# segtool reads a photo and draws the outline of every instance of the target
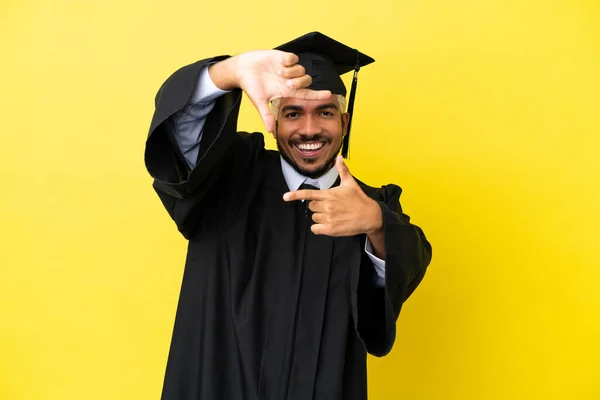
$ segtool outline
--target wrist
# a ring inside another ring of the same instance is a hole
[[[365,233],[370,237],[373,236],[377,236],[383,234],[383,215],[380,207],[378,203],[374,200],[370,199],[371,203],[371,206],[367,208],[370,211],[366,219],[369,222]]]
[[[221,90],[226,91],[237,89],[240,87],[239,78],[237,71],[237,67],[238,61],[237,56],[233,56],[209,66],[208,71],[210,77],[216,87]]]
[[[383,214],[381,209],[379,205],[376,201],[372,200],[372,216],[370,220],[371,223],[369,228],[366,233],[368,239],[372,246],[375,256],[382,260],[385,260],[385,235],[383,227]]]

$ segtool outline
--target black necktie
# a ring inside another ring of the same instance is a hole
[[[318,188],[312,185],[306,183],[302,183],[304,184],[300,185],[299,190],[319,190]],[[306,200],[304,201],[305,209],[305,215],[309,215],[312,220],[312,211],[308,208],[309,206],[310,200]]]

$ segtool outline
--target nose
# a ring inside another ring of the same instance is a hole
[[[300,128],[298,132],[301,134],[310,136],[316,134],[321,133],[321,129],[318,123],[318,119],[313,116],[312,113],[307,113],[302,120]]]

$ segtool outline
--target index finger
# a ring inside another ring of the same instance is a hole
[[[306,189],[302,190],[294,191],[285,193],[283,197],[284,201],[305,200],[321,200],[325,199],[326,195],[323,191],[317,190],[309,190]]]
[[[325,100],[331,98],[331,91],[327,90],[321,90],[303,89],[299,89],[295,91],[293,97],[298,99],[309,100]]]

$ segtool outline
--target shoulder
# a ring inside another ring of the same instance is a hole
[[[354,177],[354,178],[365,194],[371,198],[378,201],[382,201],[387,203],[394,202],[399,202],[400,195],[402,194],[402,189],[399,185],[391,183],[377,187],[371,186]]]
[[[240,144],[249,148],[256,149],[254,148],[264,149],[265,145],[264,138],[263,134],[259,132],[254,132],[238,131],[237,134]]]
[[[265,143],[263,133],[258,132],[237,131],[233,141],[233,155],[232,153],[233,160],[238,160],[237,164],[243,164],[243,160],[252,160],[253,163],[258,162],[263,157],[265,150]]]
[[[251,173],[255,173],[260,171],[255,168],[250,168],[249,165],[256,166],[260,165],[270,170],[280,168],[280,156],[278,151],[266,149],[264,135],[260,132],[256,132],[238,131],[234,143],[235,150],[233,152],[230,162],[237,167],[248,165],[246,172]]]

